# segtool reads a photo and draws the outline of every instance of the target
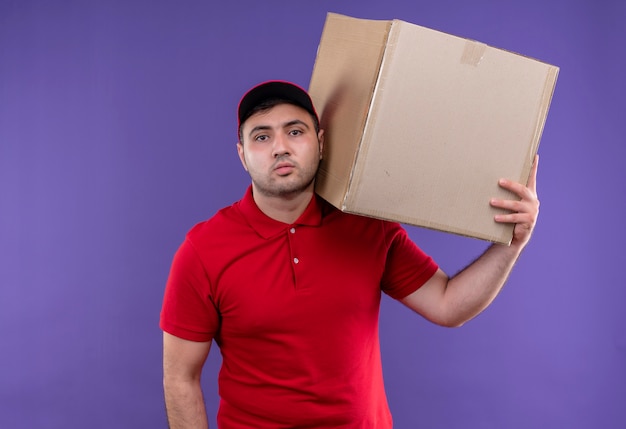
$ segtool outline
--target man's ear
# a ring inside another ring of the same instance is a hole
[[[245,157],[243,145],[241,142],[237,142],[237,152],[243,167],[245,171],[248,171],[247,166],[245,161]]]
[[[318,133],[319,149],[320,156],[320,160],[323,159],[324,138],[324,130],[322,129],[320,129]]]

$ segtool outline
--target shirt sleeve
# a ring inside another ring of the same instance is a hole
[[[210,295],[210,284],[202,263],[191,241],[187,238],[179,248],[174,257],[167,282],[164,297],[160,318],[160,325],[161,329],[173,335],[187,340],[200,342],[209,341],[214,337],[219,325],[219,317]]]
[[[406,231],[402,226],[396,223],[386,223],[386,235],[389,245],[381,286],[383,291],[394,299],[402,299],[409,295],[418,289],[432,277],[438,269],[438,266],[431,257],[424,252],[411,240]]]

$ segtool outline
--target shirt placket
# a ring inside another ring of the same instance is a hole
[[[291,225],[287,230],[287,235],[289,246],[289,262],[291,266],[294,285],[295,289],[300,289],[299,274],[301,270],[302,264],[307,262],[302,260],[302,256],[299,251],[300,247],[299,245],[298,234],[299,227],[295,225]]]

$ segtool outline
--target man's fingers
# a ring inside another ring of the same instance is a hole
[[[522,201],[511,200],[497,199],[492,199],[490,204],[494,207],[503,209],[514,212],[525,212],[529,210]]]
[[[499,185],[503,188],[515,194],[521,199],[530,199],[534,198],[534,190],[533,190],[526,186],[514,181],[506,179],[499,179]],[[506,201],[504,200],[493,200],[496,201]]]
[[[520,225],[529,225],[534,224],[534,220],[532,216],[528,213],[512,213],[508,214],[498,214],[494,216],[494,220],[499,223],[510,223]]]

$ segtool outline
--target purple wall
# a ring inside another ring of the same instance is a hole
[[[264,79],[289,79],[307,87],[326,11],[377,19],[398,18],[532,56],[562,67],[540,150],[539,190],[543,208],[535,236],[500,297],[487,311],[461,329],[436,328],[389,299],[384,299],[381,320],[383,355],[389,402],[398,428],[622,428],[626,426],[626,291],[624,283],[626,169],[625,2],[615,1],[413,1],[230,1],[214,7],[210,1],[55,1],[4,0],[0,2],[0,370],[0,428],[165,428],[161,382],[161,334],[157,322],[170,259],[188,228],[241,196],[249,180],[236,157],[235,106],[243,90]],[[451,274],[466,264],[486,246],[484,242],[410,227],[411,236]],[[210,414],[215,414],[217,349],[213,351],[204,375]]]

